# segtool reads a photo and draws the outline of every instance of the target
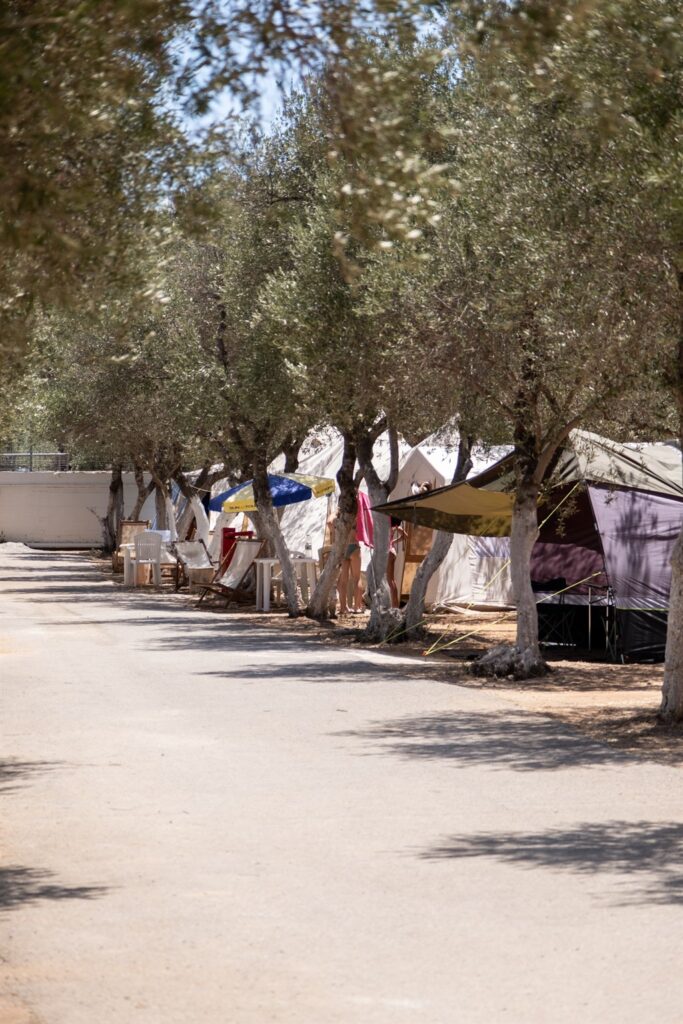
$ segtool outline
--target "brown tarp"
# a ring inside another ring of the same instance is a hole
[[[514,496],[500,491],[479,489],[466,482],[453,486],[447,486],[422,495],[400,499],[375,507],[374,511],[379,511],[412,523],[450,532],[470,535],[499,536],[509,536]]]

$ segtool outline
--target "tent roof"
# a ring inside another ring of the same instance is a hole
[[[640,443],[622,444],[587,431],[574,430],[560,454],[553,472],[553,485],[571,484],[582,481],[616,487],[645,491],[683,498],[683,483],[681,453],[676,446],[666,443]],[[512,453],[491,467],[470,480],[474,486],[497,490],[513,490]]]
[[[585,431],[572,431],[567,445],[561,452],[553,473],[553,480],[558,486],[584,481],[622,489],[638,490],[683,499],[683,483],[681,473],[681,452],[675,446],[667,444],[648,444],[624,445]],[[418,497],[407,497],[376,507],[381,511],[421,525],[456,533],[497,536],[509,534],[512,514],[513,488],[512,455],[507,455],[493,466],[462,484],[447,486]]]
[[[589,432],[574,430],[570,438],[571,450],[564,449],[562,460],[558,466],[558,473],[565,473],[565,482],[581,479],[595,483],[683,498],[683,481],[680,449],[672,444],[662,443],[622,444]]]

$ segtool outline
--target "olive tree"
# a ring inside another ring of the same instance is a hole
[[[437,332],[450,335],[454,362],[467,377],[468,385],[505,418],[514,446],[515,495],[511,534],[511,571],[517,609],[517,641],[511,650],[496,649],[478,663],[477,671],[524,675],[546,671],[539,647],[536,607],[530,580],[530,556],[537,534],[536,505],[558,449],[579,423],[597,423],[640,384],[647,369],[647,351],[656,351],[671,328],[670,278],[662,261],[658,228],[643,215],[636,175],[626,185],[614,182],[615,150],[607,136],[597,145],[590,112],[559,82],[554,93],[539,95],[511,54],[493,68],[486,63],[470,64],[452,92],[447,129],[453,144],[452,164],[462,187],[459,200],[444,202],[435,244],[443,275],[429,287],[426,307]],[[633,167],[639,136],[634,127],[629,140]],[[500,102],[498,82],[503,78],[510,102]],[[618,151],[622,156],[628,147],[623,140]]]
[[[171,481],[183,468],[205,460],[208,450],[200,435],[210,424],[211,406],[193,371],[194,355],[199,346],[190,324],[180,322],[176,311],[168,311],[165,316],[131,324],[125,340],[120,339],[117,327],[111,327],[110,317],[116,322],[115,309],[109,309],[108,314],[95,319],[62,313],[41,318],[37,329],[40,333],[32,363],[32,402],[38,411],[41,434],[74,450],[80,458],[112,465],[111,501],[104,523],[106,548],[115,542],[117,520],[123,515],[121,474],[124,466],[133,464],[138,484],[138,497],[132,515],[136,519],[148,494],[155,490],[158,525],[164,529],[167,525]],[[151,476],[151,488],[144,481],[145,471]]]

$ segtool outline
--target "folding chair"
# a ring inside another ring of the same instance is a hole
[[[180,590],[182,573],[183,582],[190,581],[192,570],[203,570],[214,569],[215,566],[210,557],[205,543],[201,540],[177,541],[175,546],[176,560],[175,590]]]
[[[200,586],[201,593],[198,604],[202,603],[207,594],[211,593],[226,600],[227,605],[231,600],[240,603],[251,603],[254,595],[246,592],[244,588],[244,582],[256,559],[266,547],[266,541],[258,539],[240,539],[222,560],[211,583]]]

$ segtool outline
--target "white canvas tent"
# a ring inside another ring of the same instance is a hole
[[[501,606],[512,604],[512,590],[509,568],[505,564],[510,555],[508,538],[501,539],[470,537],[455,534],[445,560],[430,582],[426,598],[428,606],[439,607],[463,606],[468,604]],[[458,434],[454,429],[443,429],[421,442],[409,451],[402,465],[397,484],[389,500],[410,495],[412,486],[427,482],[434,488],[450,483],[457,458]],[[479,446],[472,453],[473,465],[470,476],[480,472],[509,452],[507,448],[486,448]],[[404,568],[404,550],[399,549],[396,570],[397,581],[401,580]]]
[[[330,499],[312,499],[297,504],[284,507],[281,520],[283,534],[290,550],[303,551],[308,541],[315,556],[323,545],[326,523],[333,506]],[[335,479],[342,462],[343,440],[337,431],[331,429],[308,440],[303,449],[304,455],[299,464],[298,472]],[[388,434],[382,434],[373,447],[374,463],[380,477],[388,475],[390,460]],[[410,451],[408,444],[399,438],[399,467]],[[282,471],[284,464],[284,456],[272,463],[272,471]],[[369,551],[362,550],[362,564],[365,569],[370,557]],[[367,490],[363,482],[360,489]]]

